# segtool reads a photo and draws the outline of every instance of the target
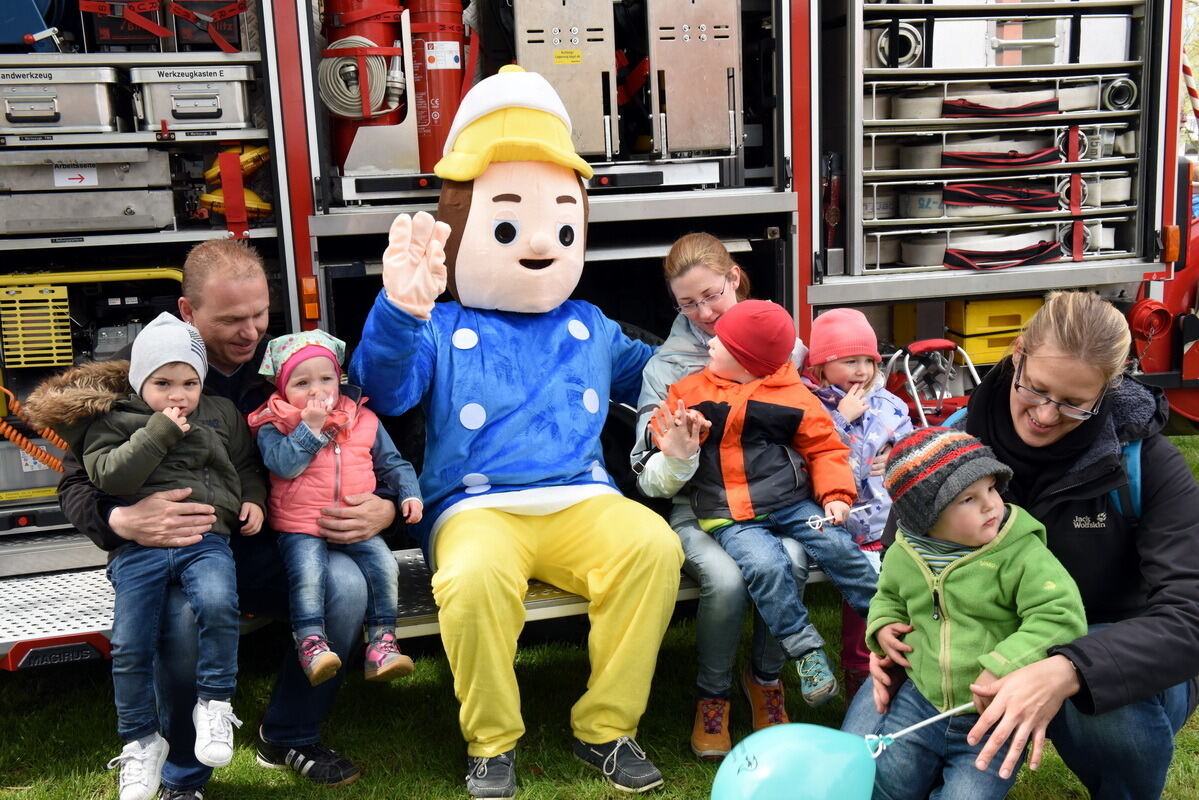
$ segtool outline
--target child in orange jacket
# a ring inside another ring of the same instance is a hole
[[[796,659],[804,698],[812,707],[824,704],[839,691],[819,634],[810,622],[780,536],[795,538],[829,577],[852,607],[864,617],[877,583],[877,571],[842,529],[856,495],[856,484],[848,463],[848,451],[823,404],[804,386],[790,357],[797,333],[789,312],[773,302],[749,300],[736,304],[716,322],[709,366],[671,386],[653,421],[655,443],[660,450],[646,464],[647,477],[640,484],[655,486],[654,494],[673,495],[687,485],[700,526],[711,533],[740,566],[756,608],[789,658]],[[829,518],[835,525],[824,527],[812,518]]]

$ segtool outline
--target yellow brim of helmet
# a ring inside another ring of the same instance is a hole
[[[450,151],[434,167],[435,174],[444,180],[469,181],[477,177],[493,162],[540,161],[555,163],[573,170],[586,179],[593,175],[593,168],[575,152],[568,130],[559,117],[542,111],[526,108],[508,108],[485,115],[467,125],[458,135]]]

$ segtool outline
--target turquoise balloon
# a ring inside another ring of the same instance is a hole
[[[862,737],[824,726],[797,723],[774,726],[756,732],[736,745],[721,764],[712,787],[711,800],[870,800],[873,790],[875,765],[865,741]]]

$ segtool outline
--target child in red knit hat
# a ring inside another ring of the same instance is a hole
[[[912,432],[913,426],[904,402],[886,389],[876,334],[863,313],[852,308],[835,308],[820,314],[813,322],[805,376],[814,393],[830,413],[841,438],[850,449],[849,462],[856,481],[859,506],[867,506],[848,520],[845,529],[877,568],[881,558],[883,530],[891,507],[891,499],[883,485],[881,474],[886,455],[895,442]],[[842,614],[842,644],[841,659],[848,697],[852,698],[868,674],[869,654],[865,644],[865,620],[846,606]]]
[[[839,525],[844,524],[857,493],[847,453],[827,411],[803,384],[790,357],[796,337],[794,322],[786,310],[773,302],[748,300],[736,304],[716,321],[707,368],[672,385],[651,426],[658,449],[644,467],[655,473],[654,482],[676,493],[687,485],[698,521],[738,563],[758,611],[788,657],[796,660],[804,699],[812,706],[820,706],[837,694],[838,686],[823,648],[823,640],[810,621],[780,537],[794,537],[827,574],[853,608],[864,616],[877,581],[877,571]],[[830,518],[836,524],[822,528],[807,523],[811,517]]]

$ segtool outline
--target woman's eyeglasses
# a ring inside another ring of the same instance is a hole
[[[1023,368],[1026,358],[1022,356],[1018,362],[1013,384],[1016,392],[1023,402],[1036,406],[1055,405],[1059,413],[1068,418],[1076,420],[1087,420],[1097,415],[1097,410],[1106,393],[1106,386],[1089,410],[1067,403],[1054,400],[1048,396],[1020,383]]]
[[[704,296],[697,300],[692,302],[676,305],[675,308],[678,312],[688,315],[698,312],[702,308],[709,305],[719,299],[726,292],[728,285],[728,278],[726,277],[721,290]]]

